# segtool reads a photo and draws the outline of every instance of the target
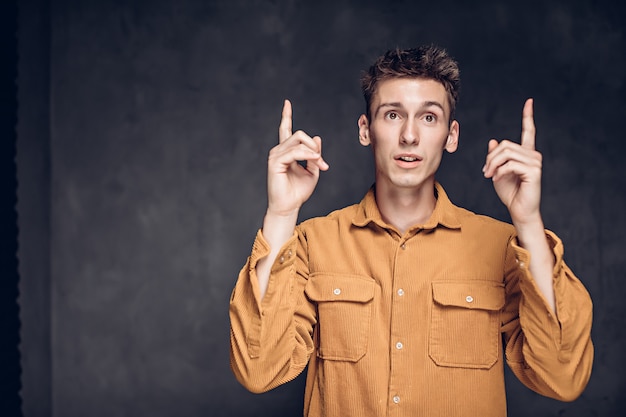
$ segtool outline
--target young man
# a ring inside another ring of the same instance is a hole
[[[376,170],[375,183],[360,203],[296,225],[299,209],[315,189],[320,171],[329,169],[321,154],[321,139],[300,131],[292,133],[292,103],[285,101],[279,131],[279,144],[271,150],[268,162],[268,209],[249,258],[241,272],[231,299],[231,366],[238,380],[252,392],[264,392],[295,378],[308,364],[304,416],[505,416],[504,360],[526,386],[544,395],[568,402],[578,397],[589,381],[594,351],[590,338],[592,303],[584,287],[564,263],[561,240],[544,228],[540,211],[541,155],[536,151],[532,99],[523,108],[521,143],[490,140],[483,171],[510,212],[513,226],[454,206],[434,178],[444,151],[455,152],[459,136],[459,123],[453,119],[459,84],[458,65],[441,48],[427,47],[390,51],[378,59],[362,80],[367,112],[358,119],[360,144],[372,147]]]

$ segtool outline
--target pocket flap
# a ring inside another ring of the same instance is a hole
[[[375,290],[375,281],[371,278],[366,276],[348,275],[318,274],[310,277],[305,289],[307,296],[314,301],[322,302],[343,301],[358,302],[365,303],[373,299]]]
[[[490,281],[457,281],[453,282],[447,281],[445,282],[432,282],[433,298],[436,303],[446,306],[452,306],[472,309],[493,310],[500,310],[505,304],[504,284]]]

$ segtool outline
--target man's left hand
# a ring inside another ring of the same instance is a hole
[[[492,179],[497,194],[508,209],[514,224],[524,224],[541,219],[540,210],[542,159],[542,155],[535,148],[535,127],[533,115],[533,98],[528,98],[525,103],[523,110],[521,140],[520,144],[507,140],[503,140],[499,142],[495,139],[490,140],[488,146],[488,152],[483,170],[484,176]]]

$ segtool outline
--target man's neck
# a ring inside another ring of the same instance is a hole
[[[403,235],[412,226],[426,223],[433,213],[436,204],[436,200],[433,181],[426,184],[419,188],[405,188],[387,187],[376,185],[376,203],[383,219],[387,223],[393,226]]]

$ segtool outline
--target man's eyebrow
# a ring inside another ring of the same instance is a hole
[[[440,108],[445,114],[445,111],[444,106],[440,103],[436,101],[427,101],[423,103],[422,108],[425,108],[433,106]]]
[[[404,106],[399,102],[390,102],[388,103],[382,103],[375,108],[374,115],[375,115],[382,109],[387,107],[392,108],[403,108]],[[445,113],[445,108],[440,102],[436,101],[426,101],[421,104],[420,108],[425,109],[431,107],[438,107],[441,111]]]
[[[395,108],[399,108],[403,107],[401,103],[397,102],[392,102],[388,103],[382,103],[377,106],[374,112],[375,115],[382,109],[386,107]]]

